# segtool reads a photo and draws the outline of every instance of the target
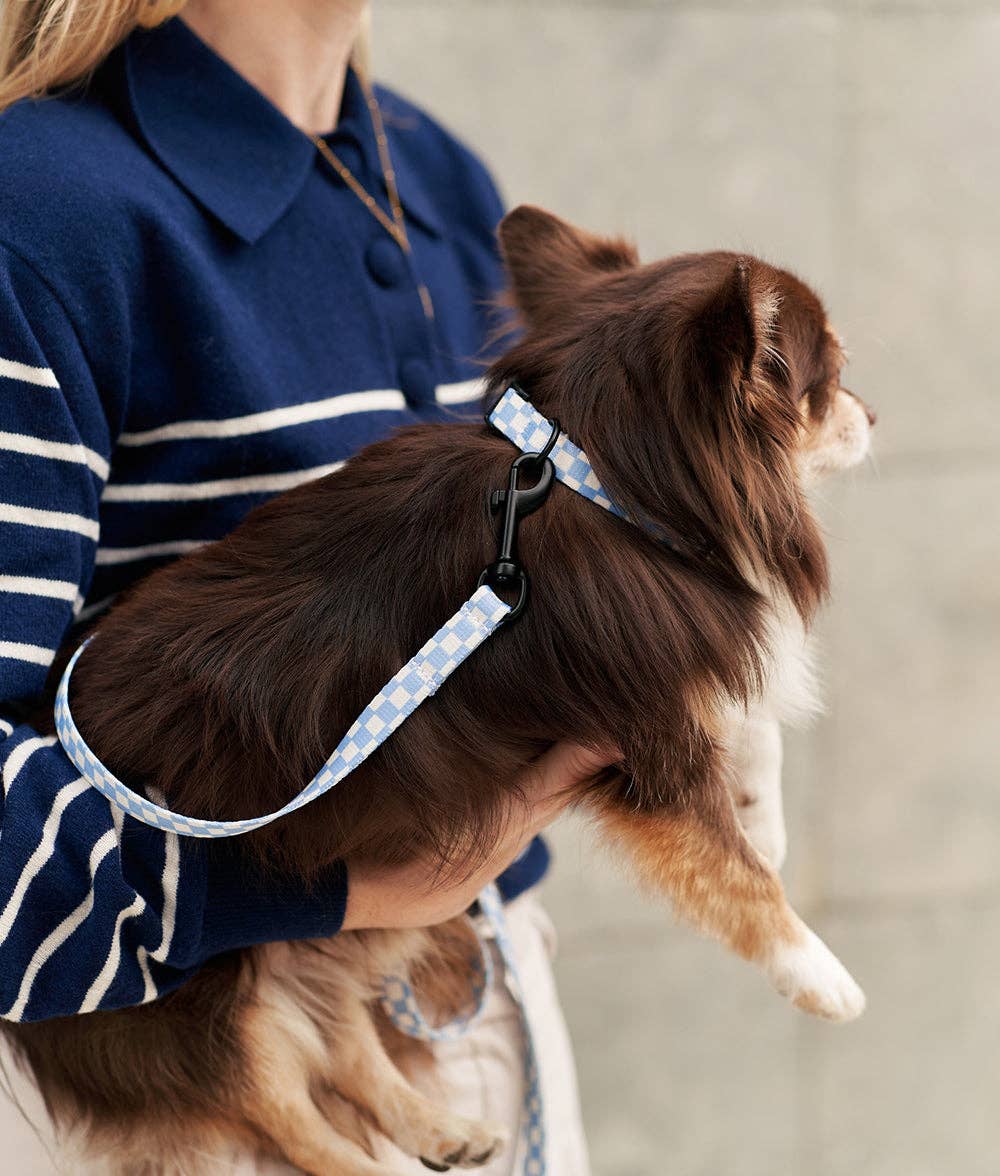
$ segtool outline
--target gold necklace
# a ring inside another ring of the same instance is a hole
[[[379,158],[393,219],[390,219],[372,196],[320,136],[312,136],[312,140],[320,154],[352,192],[391,236],[407,256],[412,258],[412,247],[409,240],[381,112],[376,98],[367,80],[358,75],[366,100],[375,135]],[[429,319],[434,319],[434,308],[429,291],[423,283],[418,283],[418,291],[425,316]]]

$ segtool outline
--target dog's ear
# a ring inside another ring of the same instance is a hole
[[[768,347],[778,308],[778,297],[769,285],[762,267],[749,257],[738,257],[726,271],[721,281],[711,287],[697,302],[689,326],[689,337],[694,359],[706,383],[722,391],[728,391],[750,379],[763,349]]]
[[[529,321],[536,321],[558,311],[559,305],[572,298],[582,282],[589,276],[633,267],[639,262],[634,247],[623,240],[602,238],[588,233],[537,207],[521,204],[501,221],[498,231],[502,254],[509,274],[515,303]]]

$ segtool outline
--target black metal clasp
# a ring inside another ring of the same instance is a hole
[[[495,589],[517,589],[517,599],[504,623],[517,619],[523,612],[527,604],[529,591],[529,576],[517,557],[517,534],[520,520],[540,508],[550,493],[555,476],[555,470],[549,455],[560,434],[558,421],[553,421],[551,435],[540,453],[521,454],[511,465],[506,489],[494,490],[490,497],[490,513],[504,512],[496,560],[484,569],[478,580],[479,587],[486,584]],[[539,470],[537,480],[532,486],[520,487],[519,482],[522,470],[530,471],[533,466]]]

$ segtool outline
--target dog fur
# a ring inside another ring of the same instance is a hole
[[[342,857],[382,866],[437,859],[444,876],[465,872],[525,803],[511,781],[555,740],[622,748],[622,761],[575,792],[638,877],[686,919],[753,963],[798,1007],[836,1021],[858,1015],[864,998],[847,971],[789,906],[776,870],[784,856],[779,725],[814,707],[806,632],[828,588],[824,546],[806,494],[813,478],[857,462],[867,453],[872,416],[839,382],[844,356],[817,297],[794,276],[752,258],[718,251],[640,265],[630,245],[585,234],[539,209],[520,207],[503,221],[500,237],[523,332],[488,374],[488,400],[514,381],[590,455],[602,484],[641,527],[612,516],[557,483],[545,508],[522,523],[519,553],[534,582],[527,614],[487,643],[357,771],[313,805],[238,840],[250,860],[309,880]],[[298,792],[378,689],[468,595],[496,546],[488,492],[505,484],[512,446],[480,425],[414,426],[359,453],[342,471],[296,488],[258,508],[229,536],[148,577],[106,616],[74,674],[73,713],[89,744],[123,780],[162,791],[173,809],[196,816],[236,820],[276,808]],[[389,1176],[368,1148],[373,1130],[438,1165],[477,1166],[504,1144],[500,1128],[460,1119],[414,1092],[397,1064],[414,1053],[372,1009],[383,973],[463,977],[464,922],[428,930],[347,932],[332,940],[269,944],[216,959],[181,989],[150,1006],[6,1028],[34,1072],[52,1114],[118,1174],[197,1173],[201,1157],[241,1147],[282,1155],[307,1173]],[[423,993],[440,1012],[460,1004],[458,992]]]

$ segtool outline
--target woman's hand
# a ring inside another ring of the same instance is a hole
[[[472,875],[456,883],[442,883],[435,877],[434,866],[419,862],[389,869],[348,862],[348,901],[342,930],[433,926],[459,915],[469,907],[483,887],[500,875],[540,831],[550,824],[569,803],[574,787],[621,758],[616,748],[599,751],[569,743],[559,743],[522,771],[520,784],[528,803],[523,820],[512,819],[499,843]]]

